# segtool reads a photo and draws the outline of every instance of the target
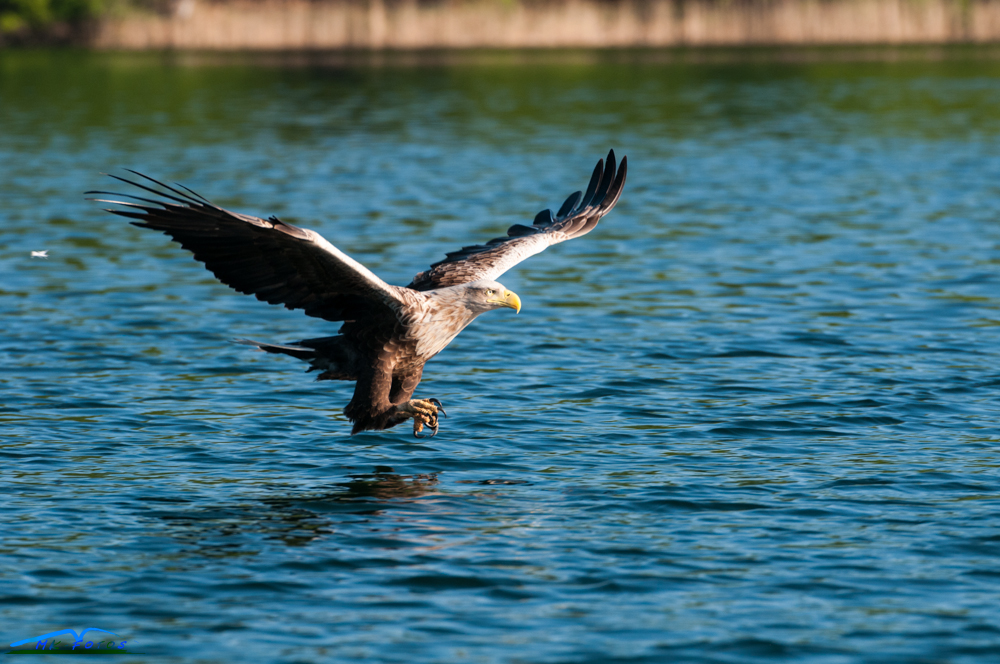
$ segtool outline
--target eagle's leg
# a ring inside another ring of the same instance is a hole
[[[409,400],[397,406],[397,412],[405,414],[413,418],[414,422],[414,436],[418,438],[425,437],[433,437],[438,432],[438,413],[446,417],[446,413],[440,401],[435,398],[422,400]],[[430,436],[419,436],[426,425],[431,431]]]

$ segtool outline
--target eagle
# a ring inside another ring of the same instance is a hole
[[[622,193],[627,171],[626,156],[617,167],[614,150],[597,162],[586,190],[572,193],[554,215],[548,208],[537,215],[531,225],[514,224],[505,236],[448,253],[402,288],[387,283],[312,230],[296,227],[273,216],[265,219],[223,209],[181,184],[171,186],[129,169],[139,180],[111,175],[114,179],[153,194],[156,198],[104,191],[88,191],[87,195],[114,196],[88,200],[115,205],[107,211],[133,220],[131,224],[163,232],[189,251],[223,283],[244,294],[341,325],[337,335],[282,344],[235,340],[270,353],[284,354],[309,363],[309,371],[319,371],[318,379],[356,382],[354,393],[343,414],[353,423],[352,435],[364,431],[389,429],[412,418],[414,435],[419,438],[426,427],[432,437],[439,429],[438,417],[447,415],[439,398],[412,399],[426,363],[441,351],[480,314],[500,308],[521,309],[520,298],[495,280],[509,269],[551,245],[585,235],[614,207]]]

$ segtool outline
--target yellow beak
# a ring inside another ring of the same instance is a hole
[[[491,302],[510,308],[514,309],[516,313],[519,313],[521,306],[521,301],[517,294],[508,290],[504,290],[504,299],[491,300]]]

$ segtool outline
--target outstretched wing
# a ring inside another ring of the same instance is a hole
[[[332,321],[352,320],[372,315],[394,315],[402,303],[399,287],[388,285],[362,265],[339,250],[314,231],[286,224],[274,217],[267,220],[222,209],[182,185],[174,188],[134,171],[129,171],[159,188],[116,176],[111,177],[159,196],[157,200],[126,194],[98,191],[86,193],[126,198],[131,200],[89,199],[121,206],[125,209],[107,209],[112,213],[135,220],[133,225],[162,231],[191,252],[222,282],[240,292],[254,295],[262,301],[302,310],[308,315]]]
[[[585,193],[577,192],[568,197],[556,215],[547,209],[537,215],[532,226],[517,224],[508,229],[506,237],[496,238],[482,245],[468,246],[446,255],[446,259],[432,265],[430,269],[416,275],[408,287],[422,291],[467,283],[481,279],[494,280],[516,264],[554,244],[584,235],[592,230],[601,218],[613,208],[622,193],[627,169],[627,158],[623,157],[617,172],[614,151],[610,150],[606,163],[599,159]]]

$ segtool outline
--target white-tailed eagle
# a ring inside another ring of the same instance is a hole
[[[133,225],[162,231],[195,255],[220,281],[242,293],[342,325],[336,336],[302,340],[284,345],[238,340],[267,352],[286,354],[309,363],[320,379],[356,381],[355,394],[343,412],[353,423],[352,433],[390,428],[412,418],[416,436],[427,426],[434,436],[438,428],[438,413],[445,414],[438,399],[412,399],[426,362],[444,349],[478,315],[497,308],[521,309],[520,298],[494,280],[512,267],[549,246],[587,234],[614,207],[623,190],[627,166],[626,157],[617,168],[613,150],[605,160],[598,161],[586,191],[570,195],[556,214],[544,209],[530,226],[516,224],[502,237],[446,254],[446,258],[420,273],[405,288],[388,284],[312,230],[295,227],[272,217],[267,220],[222,209],[182,185],[170,186],[130,170],[148,183],[110,176],[151,193],[158,199],[108,192],[87,192],[131,200],[90,199],[122,206],[107,211],[133,219]]]

